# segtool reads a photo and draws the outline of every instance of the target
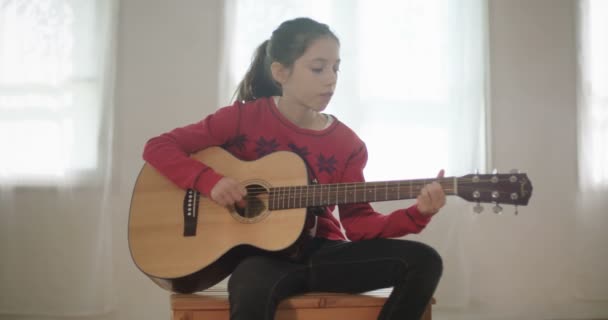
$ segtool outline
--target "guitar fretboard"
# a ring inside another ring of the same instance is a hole
[[[350,183],[326,184],[295,186],[269,188],[269,210],[276,210],[333,205],[356,203],[376,202],[416,198],[425,185],[435,181],[440,183],[446,195],[453,195],[457,194],[458,178],[454,177],[430,180],[423,179],[376,182]]]

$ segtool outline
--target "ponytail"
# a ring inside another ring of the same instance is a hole
[[[245,76],[238,86],[235,93],[237,101],[246,102],[262,97],[269,97],[282,94],[282,91],[280,87],[273,79],[270,70],[270,59],[267,53],[268,39],[258,46],[251,64]]]

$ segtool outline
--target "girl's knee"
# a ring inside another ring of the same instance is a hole
[[[263,294],[263,287],[265,283],[269,283],[268,279],[264,279],[260,276],[263,274],[264,269],[268,268],[267,262],[265,257],[254,256],[245,259],[239,263],[231,275],[228,281],[228,291],[230,295],[238,295],[245,291],[257,290],[257,294]]]
[[[420,243],[420,251],[419,255],[420,259],[419,261],[422,269],[434,274],[438,277],[442,275],[443,269],[443,260],[441,256],[436,249],[428,245]]]

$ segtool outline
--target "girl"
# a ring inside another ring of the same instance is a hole
[[[354,132],[332,115],[323,113],[335,90],[340,63],[338,39],[326,25],[307,18],[298,18],[283,23],[258,48],[250,68],[238,88],[236,102],[215,112],[199,122],[163,134],[148,141],[143,156],[146,161],[182,188],[194,188],[222,206],[239,205],[246,194],[245,188],[233,178],[221,175],[202,163],[189,157],[192,153],[211,146],[221,146],[242,160],[254,160],[275,151],[286,150],[297,153],[307,164],[311,180],[321,183],[363,182],[363,169],[367,160],[366,146]],[[290,259],[263,255],[250,257],[240,262],[229,279],[228,288],[232,320],[247,319],[271,320],[281,299],[297,294],[312,291],[356,293],[389,287],[394,287],[378,319],[419,319],[436,288],[442,272],[442,260],[435,250],[424,244],[408,240],[390,239],[421,231],[445,203],[445,193],[436,181],[422,188],[415,205],[385,215],[375,212],[368,203],[339,205],[339,221],[332,214],[334,206],[323,208],[307,226],[309,234],[314,237],[304,251],[303,259],[295,261]]]

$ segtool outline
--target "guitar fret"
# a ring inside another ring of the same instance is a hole
[[[327,186],[325,185],[321,185],[320,188],[320,198],[319,205],[322,205],[323,203],[323,199],[324,191],[323,189]]]
[[[413,189],[412,191],[413,185],[412,185],[413,183],[410,179],[409,183],[410,189],[409,187],[410,191],[409,190],[410,195],[409,193],[410,198],[413,198],[413,191],[412,193]]]
[[[294,207],[298,207],[297,208],[301,207],[301,200],[299,190],[299,186],[296,186],[294,191],[295,195],[294,202]],[[297,205],[296,206],[296,201],[300,200],[299,201]]]
[[[323,199],[323,185],[318,185],[317,188],[318,189],[316,193],[315,191],[315,195],[319,194],[318,195],[317,204],[319,207],[322,203]]]
[[[335,199],[336,204],[338,204],[339,188],[340,184],[336,184],[336,188]]]
[[[344,203],[347,203],[348,201],[348,197],[347,199],[348,193],[348,186],[350,185],[346,184],[345,185],[344,199]]]
[[[377,200],[377,186],[378,188],[377,184],[374,184],[374,200]]]
[[[401,181],[398,181],[397,188],[397,197],[399,198],[401,194],[400,187]]]
[[[388,182],[385,182],[385,195],[384,200],[388,200]]]

